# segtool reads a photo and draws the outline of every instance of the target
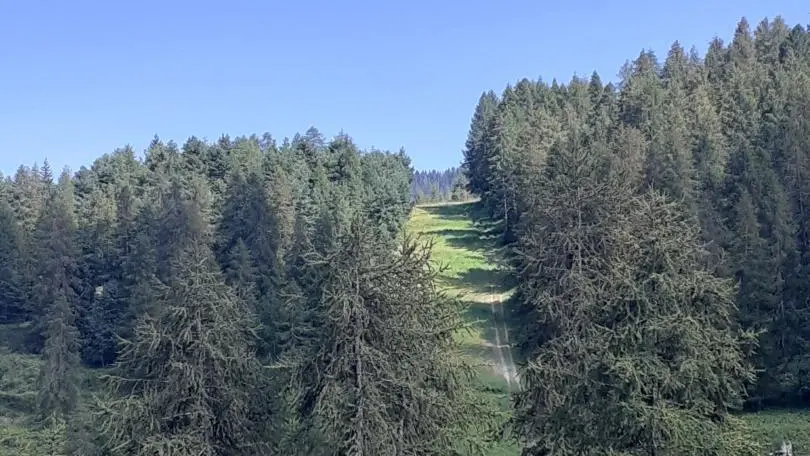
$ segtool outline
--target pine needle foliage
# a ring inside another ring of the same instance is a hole
[[[600,160],[581,146],[556,148],[543,179],[543,194],[554,203],[543,205],[523,235],[522,256],[526,267],[518,299],[537,334],[523,341],[530,358],[520,371],[524,389],[515,395],[515,430],[523,442],[525,455],[622,455],[755,454],[760,451],[729,412],[740,405],[745,384],[753,379],[751,367],[744,361],[754,336],[737,330],[733,283],[707,273],[698,228],[679,203],[671,202],[655,191],[635,195],[621,180],[612,181],[609,173],[591,173]]]
[[[68,173],[62,173],[58,186],[50,189],[50,193],[41,217],[37,224],[36,238],[37,242],[36,260],[38,280],[35,290],[41,307],[46,310],[42,323],[44,342],[42,354],[44,361],[38,380],[38,407],[41,420],[55,414],[64,419],[71,414],[77,404],[78,388],[77,370],[79,363],[79,339],[74,308],[77,297],[74,289],[76,273],[74,237],[75,223],[73,216],[73,196],[72,185]]]
[[[250,421],[252,393],[257,386],[261,368],[252,350],[254,319],[250,310],[225,283],[211,249],[201,238],[203,231],[182,236],[190,240],[172,261],[168,281],[157,291],[156,315],[143,315],[137,326],[132,340],[124,341],[115,374],[108,377],[112,398],[104,407],[104,428],[110,453],[124,455],[182,455],[209,456],[265,454],[255,437],[263,424]]]
[[[324,454],[345,455],[407,455],[454,454],[466,439],[483,433],[489,411],[473,397],[471,386],[473,371],[461,355],[452,334],[463,325],[460,307],[437,290],[434,279],[437,271],[430,264],[431,245],[408,236],[393,254],[372,228],[365,225],[361,217],[355,217],[346,231],[326,252],[307,255],[308,264],[323,274],[319,281],[316,317],[317,342],[308,353],[284,360],[282,364],[290,368],[303,418],[328,445]]]

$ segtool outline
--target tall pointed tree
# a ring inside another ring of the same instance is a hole
[[[329,447],[328,454],[448,454],[479,432],[488,411],[477,403],[471,388],[471,372],[463,360],[452,334],[463,325],[459,306],[440,295],[435,284],[436,271],[429,266],[430,247],[407,238],[394,255],[371,227],[364,225],[362,216],[356,216],[333,248],[326,252],[310,254],[308,261],[322,273],[318,284],[316,337],[310,351],[287,359],[283,364],[291,368],[293,384],[299,385],[300,403],[306,420],[316,429]]]
[[[6,200],[0,196],[0,321],[5,323],[19,321],[25,318],[26,312],[24,299],[25,295],[22,286],[21,274],[22,258],[22,239],[14,212]]]
[[[256,428],[264,423],[250,421],[250,399],[260,367],[251,349],[254,324],[251,312],[225,282],[209,246],[210,238],[199,199],[170,190],[167,201],[174,209],[170,214],[188,219],[183,221],[171,220],[172,215],[162,219],[170,226],[158,232],[172,232],[186,241],[167,258],[168,268],[165,283],[156,294],[155,315],[142,315],[132,339],[124,343],[115,375],[109,377],[114,399],[107,405],[104,430],[109,440],[109,450],[112,454],[131,455],[171,454],[176,455],[241,455],[264,454],[256,438]],[[182,233],[175,230],[182,226]]]
[[[488,168],[489,161],[488,140],[487,136],[491,134],[490,127],[498,102],[498,97],[494,92],[490,91],[482,94],[476,107],[471,123],[464,151],[465,169],[469,183],[469,191],[474,194],[481,195],[488,191],[488,180],[490,172]]]
[[[58,184],[50,193],[36,231],[38,284],[35,290],[39,304],[45,311],[42,324],[44,341],[43,356],[44,361],[38,381],[39,390],[38,403],[40,413],[43,418],[55,414],[64,418],[72,412],[77,402],[78,387],[77,372],[79,343],[75,312],[77,298],[74,288],[76,284],[76,260],[77,250],[74,244],[76,225],[73,212],[73,194],[71,178],[65,170],[60,176]]]
[[[695,223],[683,214],[683,208],[656,193],[638,196],[626,174],[633,169],[606,170],[612,161],[581,144],[582,127],[570,114],[568,140],[553,150],[541,184],[543,199],[524,224],[518,245],[522,254],[520,285],[516,298],[522,310],[521,347],[528,360],[521,369],[522,390],[515,395],[515,429],[524,446],[523,455],[560,454],[681,454],[696,446],[712,454],[758,454],[728,410],[738,405],[744,382],[751,379],[751,370],[743,360],[744,340],[736,333],[731,285],[705,271]]]

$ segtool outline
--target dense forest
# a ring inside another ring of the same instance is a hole
[[[21,337],[6,341],[10,351],[40,354],[44,362],[37,382],[36,419],[53,437],[44,452],[87,455],[448,454],[454,449],[477,445],[492,412],[472,394],[472,375],[451,334],[463,324],[459,303],[446,297],[434,285],[435,268],[429,265],[430,243],[401,232],[411,208],[409,158],[402,153],[363,152],[345,134],[328,141],[312,128],[304,135],[278,145],[269,135],[221,139],[211,145],[192,137],[181,146],[155,138],[141,160],[130,148],[116,150],[73,174],[54,175],[48,165],[21,168],[0,187],[0,298],[2,323],[23,329]],[[81,401],[82,374],[87,367],[103,371],[103,390],[94,401]]]
[[[414,171],[411,186],[412,199],[417,203],[432,203],[452,201],[464,201],[470,199],[471,196],[468,190],[468,186],[466,175],[462,172],[461,168],[456,167],[452,167],[442,171],[433,170],[425,171],[418,170]]]
[[[729,44],[714,38],[704,57],[674,42],[663,63],[649,50],[624,66],[617,84],[575,77],[567,83],[521,80],[501,92],[484,92],[474,112],[461,168],[415,173],[405,152],[362,151],[344,133],[328,140],[314,128],[279,144],[268,134],[206,142],[192,136],[182,146],[155,138],[141,157],[128,146],[105,155],[88,167],[56,174],[47,164],[22,167],[0,182],[0,354],[27,354],[42,358],[34,398],[0,394],[0,405],[11,408],[31,402],[36,412],[30,423],[46,437],[32,454],[105,456],[412,455],[482,454],[497,439],[517,439],[525,455],[760,455],[763,450],[739,415],[744,410],[810,406],[810,112],[810,31],[775,18],[752,29],[743,18]],[[475,196],[503,235],[516,285],[509,317],[520,355],[519,388],[511,396],[511,418],[480,393],[475,367],[455,337],[468,327],[463,302],[440,289],[430,240],[411,235],[404,227],[414,202],[461,201]]]
[[[574,78],[568,83],[521,80],[498,94],[484,92],[475,111],[463,162],[471,192],[481,197],[491,215],[502,221],[504,240],[513,247],[518,286],[513,302],[518,348],[527,361],[520,371],[524,390],[515,396],[515,428],[527,454],[695,454],[746,454],[753,445],[730,412],[746,408],[810,406],[810,213],[810,33],[801,26],[790,28],[780,19],[762,21],[753,31],[743,18],[729,44],[715,38],[703,57],[675,42],[662,63],[648,50],[624,66],[618,84],[604,84],[596,73],[588,79]]]

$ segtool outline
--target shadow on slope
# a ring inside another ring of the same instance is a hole
[[[453,204],[431,205],[425,206],[421,206],[422,209],[431,214],[447,220],[465,220],[469,219],[469,215],[472,208],[475,203],[457,203]]]
[[[456,277],[447,278],[447,282],[456,288],[463,289],[476,294],[499,294],[507,290],[503,285],[508,275],[505,270],[497,269],[471,268],[461,273]]]

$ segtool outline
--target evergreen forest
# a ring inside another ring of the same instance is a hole
[[[463,173],[460,167],[453,167],[442,171],[433,170],[425,171],[415,170],[413,174],[411,186],[413,199],[415,203],[420,204],[435,203],[453,201],[466,201],[472,198],[467,180],[467,176]]]
[[[796,455],[810,450],[810,293],[810,30],[775,18],[752,26],[742,18],[728,44],[715,37],[704,56],[675,42],[662,59],[647,49],[623,66],[618,81],[605,83],[597,74],[564,82],[523,79],[480,96],[457,169],[415,171],[405,151],[362,150],[343,132],[330,139],[314,128],[278,143],[269,133],[210,141],[189,137],[182,145],[155,137],[143,154],[124,146],[77,170],[53,170],[47,162],[22,166],[0,181],[0,454],[69,456],[450,455],[596,456],[765,455],[781,440],[792,440]],[[465,344],[483,319],[471,303],[493,298],[482,279],[500,279],[504,295],[493,354],[510,345],[517,370],[504,391],[486,380],[496,372]],[[446,272],[460,270],[468,247],[478,261],[498,262],[496,276],[465,265],[473,297],[457,293],[462,279]],[[464,228],[414,229],[417,217],[444,217]],[[785,427],[762,428],[777,413]]]

